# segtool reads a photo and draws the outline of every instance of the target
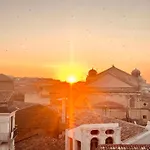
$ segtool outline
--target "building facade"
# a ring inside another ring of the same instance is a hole
[[[0,77],[0,149],[3,150],[14,150],[15,148],[14,141],[17,134],[17,132],[15,124],[15,114],[17,109],[14,107],[13,106],[12,95],[13,97],[14,89],[13,80],[10,78],[6,76],[1,74]]]
[[[94,108],[98,108],[110,116],[116,117],[122,119],[127,119],[129,118],[133,120],[139,120],[144,123],[146,123],[150,118],[150,91],[149,93],[150,86],[146,82],[141,76],[141,74],[139,70],[135,69],[131,72],[131,74],[125,72],[119,69],[114,66],[112,66],[112,67],[100,73],[97,73],[97,71],[93,69],[90,70],[88,74],[85,86],[86,86],[86,92],[79,96],[77,101],[76,102],[77,105],[81,103],[81,101],[84,101],[83,105],[79,107],[81,107],[86,104],[91,107]],[[109,104],[112,103],[112,105]]]
[[[69,126],[65,133],[65,150],[96,150],[98,147],[103,146],[108,147],[105,145],[109,145],[132,144],[150,144],[149,137],[150,139],[150,132],[149,123],[146,128],[142,126],[141,126],[114,118],[104,116],[101,114],[96,110],[91,110],[87,109],[81,110],[81,109],[77,111],[79,112],[74,113],[73,119],[71,124],[69,124]]]

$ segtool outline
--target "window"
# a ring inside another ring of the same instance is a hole
[[[145,103],[142,105],[147,106],[147,104]]]
[[[76,141],[77,146],[77,150],[81,150],[81,142],[80,141]]]
[[[96,138],[92,138],[91,141],[90,146],[90,150],[96,150],[96,149],[98,146],[98,139]]]
[[[99,131],[97,130],[92,130],[91,133],[91,135],[98,135],[99,133]]]
[[[112,137],[108,137],[105,142],[105,144],[113,144],[113,138]]]
[[[114,130],[110,129],[108,130],[106,130],[105,133],[108,134],[113,134],[114,132]]]
[[[72,138],[68,138],[68,145],[69,143],[68,147],[69,145],[69,150],[73,150],[73,139]]]
[[[143,115],[143,119],[147,119],[147,116],[145,115]]]

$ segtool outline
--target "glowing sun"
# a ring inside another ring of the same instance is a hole
[[[77,80],[75,76],[70,76],[67,78],[67,82],[72,83],[78,82],[77,81]]]

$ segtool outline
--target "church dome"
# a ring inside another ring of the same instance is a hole
[[[97,75],[97,71],[96,70],[92,68],[90,71],[89,69],[88,76],[93,76]]]
[[[135,68],[132,72],[131,71],[132,76],[139,77],[141,73],[140,70],[139,70]]]

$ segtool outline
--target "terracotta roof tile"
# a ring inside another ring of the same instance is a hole
[[[117,144],[109,145],[103,144],[105,145],[99,145],[97,149],[95,150],[115,150],[113,149],[118,150],[149,150],[150,148],[150,144],[145,145],[147,144],[132,144],[134,145],[130,144],[129,145],[125,144],[121,145],[123,144]]]
[[[14,93],[13,91],[1,90],[0,91],[0,113],[10,113],[17,110],[17,108],[13,105],[11,104],[13,104],[12,99],[12,97]]]
[[[11,113],[17,110],[17,108],[13,106],[3,106],[5,107],[0,107],[0,113]]]
[[[5,102],[9,101],[13,94],[13,91],[1,90],[0,91],[0,102]]]
[[[53,134],[57,128],[57,124],[58,118],[57,113],[55,113],[55,111],[48,107],[39,105],[34,106],[24,109],[16,112],[16,123],[18,127],[18,133],[17,137],[15,141],[15,149],[18,150],[65,150],[65,142],[64,135],[63,135],[59,138],[52,138],[53,136]]]
[[[18,150],[65,150],[65,139],[63,138],[57,139],[45,136],[39,135],[35,135],[31,137],[21,141],[15,143],[15,149]]]
[[[13,105],[19,109],[24,109],[29,107],[29,108],[33,106],[37,106],[38,104],[31,103],[19,101],[13,101]]]
[[[58,115],[52,110],[48,107],[40,105],[33,105],[35,106],[28,107],[25,109],[20,110],[16,112],[16,123],[18,130],[18,134],[16,140],[17,141],[24,139],[24,138],[32,136],[34,134],[41,132],[41,129],[43,132],[52,133],[53,135],[53,131],[55,133],[56,128],[57,130],[58,122]]]

